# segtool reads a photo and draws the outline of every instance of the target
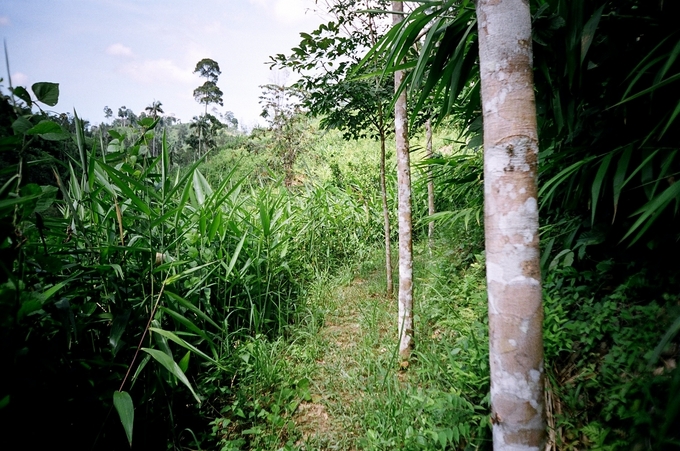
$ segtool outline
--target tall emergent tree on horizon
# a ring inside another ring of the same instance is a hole
[[[484,131],[484,214],[490,344],[491,397],[494,450],[543,450],[545,441],[544,370],[542,329],[543,316],[538,221],[537,181],[538,141],[533,75],[531,20],[529,4],[526,0],[477,0],[476,6],[479,42],[479,55]]]
[[[395,92],[399,92],[395,107],[395,131],[397,162],[398,205],[399,257],[398,325],[400,341],[399,348],[399,353],[402,360],[408,360],[413,344],[413,266],[412,243],[412,216],[410,163],[406,90],[399,91],[405,77],[404,71],[399,70],[394,73]],[[403,1],[392,1],[393,23],[397,24],[402,21],[403,7]]]
[[[217,104],[223,107],[223,93],[217,85],[218,78],[221,73],[218,63],[210,58],[204,58],[198,62],[193,73],[198,73],[201,78],[206,78],[204,84],[195,89],[193,94],[196,101],[206,106],[203,116],[203,121],[207,120],[208,113],[207,112],[208,105],[213,104]],[[199,128],[199,141],[198,152],[200,158],[201,150],[202,136],[200,132],[201,128]]]
[[[145,109],[151,116],[154,120],[158,120],[158,115],[164,113],[162,106],[162,102],[154,100],[152,104],[148,105]],[[157,156],[156,147],[156,143],[158,139],[158,132],[155,132],[152,141],[152,156]]]

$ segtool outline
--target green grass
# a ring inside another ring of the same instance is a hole
[[[485,447],[488,439],[487,414],[488,368],[485,344],[486,330],[484,324],[485,307],[483,269],[479,256],[442,252],[431,258],[424,247],[416,247],[416,273],[420,288],[416,295],[417,343],[412,364],[406,371],[399,366],[395,326],[397,311],[396,300],[385,298],[382,254],[378,249],[361,261],[347,266],[335,276],[322,278],[308,290],[303,303],[301,318],[289,331],[285,344],[279,340],[262,344],[272,351],[268,355],[277,362],[253,370],[263,372],[253,383],[241,380],[241,390],[280,392],[304,379],[305,391],[297,393],[299,403],[294,411],[287,411],[285,433],[264,415],[258,420],[246,422],[250,428],[258,424],[262,435],[270,438],[261,442],[248,441],[248,449],[347,450],[449,449]],[[280,365],[277,381],[270,378],[272,366]],[[442,278],[441,271],[452,271],[447,278]],[[267,390],[259,384],[269,380]],[[230,440],[239,440],[235,433]]]

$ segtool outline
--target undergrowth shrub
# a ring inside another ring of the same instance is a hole
[[[558,267],[549,272],[544,285],[545,319],[544,336],[548,377],[549,423],[557,449],[571,449],[584,445],[601,449],[626,449],[631,446],[647,449],[666,449],[677,442],[678,397],[678,372],[675,368],[678,355],[678,345],[672,342],[659,351],[660,360],[651,357],[672,322],[680,313],[676,296],[666,293],[657,294],[659,287],[668,286],[667,275],[652,274],[647,270],[604,261],[593,270],[577,270],[572,267]],[[624,271],[625,277],[615,274]]]
[[[248,381],[251,358],[263,362],[255,343],[273,343],[299,315],[295,301],[320,264],[319,273],[362,253],[364,237],[374,234],[361,206],[347,192],[319,187],[299,195],[271,184],[263,188],[247,187],[234,168],[213,187],[197,168],[201,161],[182,171],[173,171],[165,139],[158,157],[151,157],[147,149],[158,121],[148,118],[140,120],[141,134],[133,141],[113,129],[106,149],[88,148],[79,118],[74,136],[54,122],[33,115],[29,110],[12,110],[13,129],[27,141],[55,138],[74,140],[79,156],[65,164],[67,177],[56,172],[52,186],[21,182],[22,163],[3,168],[0,204],[3,228],[3,265],[0,309],[3,313],[1,357],[8,365],[1,375],[0,417],[3,427],[26,440],[25,448],[44,443],[68,443],[75,448],[122,449],[130,439],[135,449],[163,444],[176,447],[200,441],[208,421],[194,405],[210,403],[222,395],[261,414],[253,403],[253,394],[234,397],[233,385],[215,381]],[[50,419],[40,435],[32,434],[30,418],[37,408]],[[25,155],[22,140],[2,135],[3,141],[21,162]],[[279,393],[279,397],[293,402],[301,391]],[[271,422],[279,424],[283,415],[272,410]],[[310,252],[325,256],[314,261]]]

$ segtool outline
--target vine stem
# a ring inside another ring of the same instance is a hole
[[[118,390],[120,392],[123,388],[126,382],[132,368],[133,367],[139,352],[142,346],[147,333],[149,329],[154,316],[157,310],[160,300],[165,288],[168,277],[166,277],[157,296],[157,298],[151,313],[148,321],[134,355],[132,360],[128,368],[124,378]]]

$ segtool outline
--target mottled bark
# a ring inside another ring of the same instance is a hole
[[[536,183],[538,144],[532,70],[531,27],[528,0],[477,0],[477,7],[484,130],[485,226],[490,342],[491,395],[494,450],[542,450],[545,442],[542,323],[543,317],[539,252],[537,192]]]
[[[399,255],[399,291],[398,295],[399,313],[398,322],[400,337],[399,353],[402,359],[408,359],[413,345],[413,314],[412,310],[413,298],[412,218],[411,207],[411,186],[408,132],[408,121],[406,111],[406,94],[404,89],[399,96],[395,106],[395,126],[397,165],[398,203]],[[392,1],[392,10],[398,14],[393,14],[393,23],[399,23],[402,19],[403,5],[402,1]],[[395,76],[395,90],[399,89],[405,76],[404,71],[396,71]]]
[[[431,217],[435,213],[434,194],[434,185],[432,168],[428,166],[427,176],[428,184],[427,182],[428,196],[428,213]],[[428,119],[425,124],[426,134],[426,158],[430,160],[433,156],[432,143],[432,131],[431,120]],[[430,221],[428,227],[428,245],[431,254],[432,241],[434,234],[434,222]]]

